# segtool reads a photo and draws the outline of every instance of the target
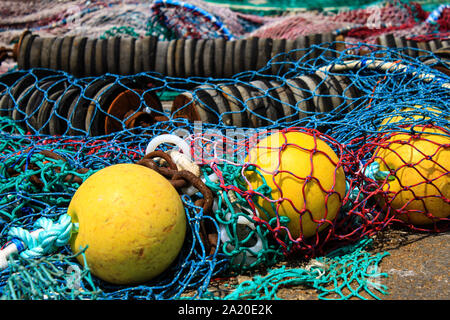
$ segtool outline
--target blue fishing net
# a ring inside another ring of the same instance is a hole
[[[55,248],[38,258],[24,255],[11,256],[8,267],[0,272],[0,296],[5,299],[183,299],[211,298],[208,286],[213,278],[276,265],[293,253],[303,253],[305,257],[318,257],[345,245],[356,245],[356,249],[341,262],[332,261],[328,264],[337,268],[322,279],[324,286],[340,273],[345,284],[354,281],[344,269],[350,259],[368,258],[357,243],[399,221],[393,212],[382,213],[374,198],[380,190],[364,172],[370,162],[375,146],[380,145],[379,137],[394,132],[410,133],[415,129],[432,126],[443,129],[441,134],[448,139],[449,117],[448,99],[450,75],[434,68],[445,64],[445,59],[433,53],[414,48],[394,49],[370,45],[370,52],[364,56],[354,54],[369,45],[358,44],[343,51],[334,50],[336,43],[327,43],[276,55],[260,70],[241,72],[228,78],[196,77],[177,78],[149,71],[127,76],[108,73],[97,77],[77,77],[62,71],[39,68],[12,71],[0,76],[0,245],[4,248],[12,241],[11,230],[36,230],[35,222],[44,217],[55,221],[66,213],[70,200],[81,183],[98,170],[117,163],[136,163],[144,157],[149,140],[162,134],[175,134],[184,138],[193,148],[193,157],[199,152],[201,175],[217,201],[210,214],[196,200],[206,200],[198,193],[181,195],[187,219],[188,230],[182,250],[174,263],[162,274],[145,284],[133,286],[111,285],[91,275],[88,264],[80,265],[67,245]],[[258,170],[246,163],[251,137],[266,137],[274,129],[301,132],[327,141],[338,156],[346,175],[347,190],[338,216],[324,236],[296,240],[280,232],[289,221],[278,215],[267,221],[255,217],[253,196],[242,178],[245,171]],[[289,273],[287,284],[307,284],[322,273],[310,269]],[[427,231],[446,231],[449,219],[441,217]],[[233,159],[217,153],[220,142],[233,150]],[[372,275],[360,271],[358,281],[370,281]],[[275,279],[266,286],[274,286],[274,281],[282,281],[284,275],[274,271]],[[255,290],[248,297],[275,297]],[[407,50],[419,50],[423,54],[418,58],[410,57]],[[164,152],[174,147],[167,142],[158,148]],[[247,297],[242,287],[232,298]],[[362,263],[353,267],[367,269],[371,265]],[[444,166],[443,177],[448,179],[448,167]],[[448,193],[440,196],[448,205]],[[337,286],[337,298],[345,298]],[[448,150],[448,142],[439,147]],[[219,180],[209,178],[214,172]],[[326,292],[318,283],[314,287]],[[433,58],[433,64],[422,63]]]

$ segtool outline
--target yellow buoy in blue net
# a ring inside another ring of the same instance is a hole
[[[72,198],[68,210],[73,222],[79,225],[78,232],[74,234],[71,240],[72,250],[76,253],[80,252],[80,247],[88,246],[85,255],[86,261],[92,273],[101,279],[114,284],[132,284],[145,282],[159,275],[168,268],[180,252],[185,238],[186,228],[186,220],[185,211],[180,196],[168,180],[154,170],[135,164],[116,164],[100,170],[91,176],[81,185]],[[79,262],[83,265],[83,257],[79,255]]]
[[[339,163],[339,158],[329,145],[321,139],[310,134],[299,132],[278,132],[259,141],[254,148],[250,149],[246,162],[256,165],[259,172],[248,171],[246,176],[254,191],[266,182],[271,189],[270,197],[257,196],[256,203],[268,213],[269,217],[260,216],[266,220],[278,216],[287,216],[290,220],[287,226],[291,235],[295,239],[301,237],[308,238],[327,227],[335,218],[340,208],[346,190],[345,175],[342,167]]]

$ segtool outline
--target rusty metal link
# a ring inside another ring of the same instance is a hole
[[[162,175],[178,190],[186,186],[187,185],[187,181],[183,179],[173,179],[173,175],[178,172],[177,165],[173,161],[171,157],[166,153],[162,151],[154,151],[144,156],[141,160],[137,162],[137,164],[145,166],[157,172]],[[164,159],[168,167],[160,166],[155,162],[154,158],[160,158]]]
[[[189,171],[185,170],[178,170],[176,165],[168,154],[162,151],[154,151],[144,156],[137,164],[142,165],[154,170],[164,176],[174,187],[178,193],[183,194],[182,189],[191,185],[197,189],[203,195],[203,199],[198,199],[194,201],[194,205],[202,208],[205,215],[211,215],[214,196],[212,192],[201,179]],[[210,226],[208,226],[204,220],[200,220],[200,236],[208,254],[212,255],[216,249],[218,240],[218,234],[216,230]],[[160,166],[155,162],[154,158],[161,158],[165,160],[165,166]]]
[[[194,205],[203,209],[204,215],[211,215],[214,196],[212,192],[201,179],[191,172],[184,170],[178,170],[177,166],[169,155],[162,151],[153,151],[142,158],[136,164],[144,166],[157,172],[166,178],[174,187],[178,193],[183,194],[182,189],[191,186],[195,187],[204,197],[194,201]],[[208,224],[202,219],[200,222],[200,236],[208,253],[213,254],[217,246],[218,238],[217,230]],[[48,150],[42,150],[37,153],[42,154],[47,158],[67,162],[67,159],[56,153]],[[29,180],[37,187],[42,188],[46,185],[39,177],[39,173],[29,176]],[[64,182],[73,182],[81,184],[83,180],[75,174],[67,174],[64,178]],[[8,168],[7,171],[11,177],[21,174],[13,168]],[[27,169],[39,171],[40,169],[35,163],[29,163]],[[80,174],[84,174],[90,170],[86,168],[82,168],[75,171]],[[164,163],[160,166],[154,159],[159,158],[164,159]],[[26,163],[21,168],[23,172],[27,170]],[[61,173],[61,168],[53,168],[57,173]]]
[[[200,191],[204,198],[201,206],[206,214],[210,214],[211,212],[213,201],[213,193],[204,183],[201,179],[190,172],[186,170],[178,170],[176,165],[168,154],[162,151],[153,151],[142,158],[137,164],[149,167],[167,178],[176,189],[180,192],[180,189],[191,185]],[[168,167],[159,166],[153,159],[155,158],[161,158],[165,160],[168,166]]]
[[[211,211],[214,199],[212,191],[208,188],[200,178],[196,176],[192,173],[186,170],[182,170],[175,173],[172,178],[174,180],[182,179],[188,182],[197,189],[198,189],[203,196],[204,197],[202,206],[204,210],[205,214],[211,214]]]
[[[144,160],[148,159],[153,160],[153,159],[158,157],[164,159],[167,163],[168,164],[170,169],[175,170],[177,170],[177,166],[173,161],[171,157],[166,153],[162,151],[156,150],[145,155],[141,161]]]
[[[65,162],[68,160],[54,152],[47,150],[42,150],[37,153],[43,155],[48,158],[56,160],[61,160]],[[71,182],[80,184],[84,181],[78,176],[73,174],[67,174],[64,178],[63,182]],[[36,187],[43,188],[45,185],[40,178],[38,174],[34,174],[29,177],[30,182],[32,182]],[[21,174],[12,168],[8,168],[7,172],[12,178],[18,175]],[[28,163],[28,169],[30,170],[37,171],[41,169],[37,165],[33,163]],[[79,174],[84,174],[90,170],[86,168],[81,168],[75,171]],[[27,169],[27,166],[25,163],[21,168],[24,173]],[[61,173],[61,169],[57,167],[53,169],[58,173]]]

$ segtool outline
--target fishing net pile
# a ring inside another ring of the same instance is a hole
[[[0,297],[8,299],[277,299],[277,288],[292,285],[302,285],[316,289],[321,299],[378,298],[389,290],[378,281],[388,275],[378,272],[377,266],[388,253],[372,254],[370,248],[376,235],[393,226],[430,234],[449,230],[450,196],[448,188],[450,140],[448,100],[450,81],[445,38],[439,41],[440,49],[428,50],[417,47],[394,48],[378,44],[356,43],[304,36],[295,40],[250,38],[240,39],[162,39],[154,35],[139,37],[99,36],[59,37],[32,32],[22,34],[17,50],[18,68],[0,75],[0,248],[5,249],[14,243],[21,253],[9,257],[0,273]],[[168,269],[152,280],[138,285],[113,285],[93,275],[85,258],[87,248],[75,254],[67,243],[75,227],[66,214],[72,197],[83,182],[101,169],[120,163],[134,163],[149,166],[169,180],[179,193],[187,219],[186,236],[180,253]],[[262,270],[269,272],[242,283],[223,298],[208,287],[213,279]],[[182,144],[166,141],[149,151],[149,142],[166,134],[178,137]],[[302,268],[276,268],[277,264],[293,257],[305,261]],[[179,154],[190,155],[191,171],[172,162]],[[76,51],[70,50],[75,40],[85,44]],[[38,48],[47,49],[47,54],[33,55]],[[195,53],[181,58],[179,52],[188,52],[188,47]],[[206,52],[203,59],[196,59],[196,52]],[[307,39],[309,46],[293,46]],[[36,237],[31,231],[43,229]]]
[[[281,11],[274,15],[266,15],[256,6],[253,11],[247,12],[232,10],[219,3],[198,0],[186,2],[174,0],[160,0],[150,1],[142,0],[108,1],[108,3],[97,1],[68,0],[50,4],[51,1],[34,1],[31,5],[18,1],[4,1],[0,8],[0,46],[15,42],[25,27],[43,36],[52,35],[73,35],[97,37],[118,34],[124,36],[141,37],[147,35],[157,35],[160,39],[191,38],[209,38],[213,37],[238,38],[250,36],[291,39],[305,34],[332,32],[343,34],[348,42],[359,41],[374,43],[376,37],[382,34],[393,33],[397,36],[439,38],[448,37],[449,9],[445,2],[435,1],[427,1],[419,3],[400,0],[392,0],[384,2],[364,1],[354,3],[350,8],[346,2],[338,3],[334,2],[334,6],[314,2],[314,11],[304,11],[312,8],[306,3],[286,4],[294,9],[287,15]]]
[[[117,34],[136,37],[154,34],[162,38],[190,37],[189,30],[196,36],[211,37],[223,36],[220,32],[214,34],[211,30],[211,20],[214,19],[234,36],[238,37],[244,35],[249,26],[253,23],[257,26],[270,19],[250,14],[244,14],[201,1],[192,1],[188,3],[180,1],[141,1],[137,0],[101,1],[68,0],[55,2],[49,1],[37,1],[32,5],[18,1],[4,1],[1,5],[0,16],[2,20],[0,24],[0,45],[5,45],[13,41],[27,28],[42,36],[55,35],[53,36],[76,35],[95,37],[107,36]],[[189,29],[184,31],[183,27]]]
[[[376,44],[378,37],[384,34],[392,34],[397,37],[429,39],[437,39],[448,38],[448,16],[450,8],[444,4],[431,13],[424,11],[420,4],[400,1],[393,1],[358,9],[333,12],[326,11],[322,12],[302,12],[290,15],[279,20],[267,23],[250,34],[254,36],[263,37],[293,39],[299,35],[334,32],[343,36],[345,41],[353,43],[362,42]]]

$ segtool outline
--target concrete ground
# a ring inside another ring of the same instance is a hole
[[[388,277],[380,278],[379,283],[387,287],[387,295],[376,293],[381,300],[450,300],[450,285],[449,281],[450,259],[450,232],[435,234],[428,234],[392,229],[383,232],[375,238],[373,248],[370,253],[389,252],[389,255],[384,257],[378,266],[378,272],[387,273]],[[315,289],[303,286],[294,286],[278,289],[277,297],[286,300],[318,300],[318,293]],[[223,297],[232,292],[236,285],[251,278],[254,274],[249,274],[211,283],[210,290]],[[360,292],[363,297],[370,299],[375,299],[364,292]],[[303,267],[299,265],[293,267]]]
[[[384,258],[379,266],[382,272],[385,272],[390,276],[382,282],[388,287],[389,294],[382,299],[403,300],[450,300],[450,285],[449,281],[450,259],[450,232],[432,235],[418,234],[407,234],[403,235],[403,243],[395,244],[387,244],[383,250],[389,251],[391,255]]]

